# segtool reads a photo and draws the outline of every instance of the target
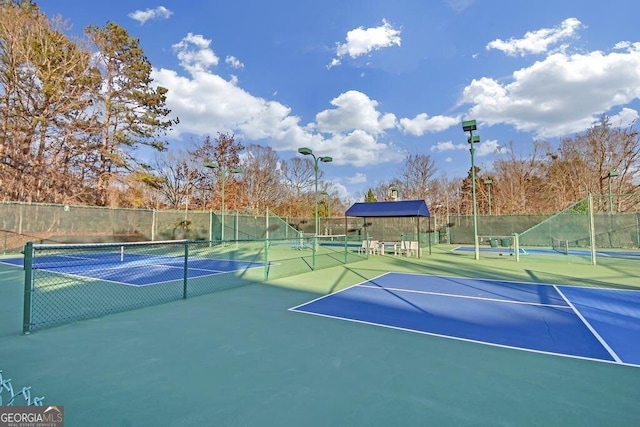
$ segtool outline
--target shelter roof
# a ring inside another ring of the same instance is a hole
[[[354,203],[345,213],[345,216],[358,217],[430,217],[430,212],[424,200],[408,200],[406,201],[365,202]]]

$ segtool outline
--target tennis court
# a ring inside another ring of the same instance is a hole
[[[422,258],[375,254],[362,261],[264,281],[261,274],[211,274],[194,280],[194,298],[181,299],[181,286],[170,286],[172,298],[158,298],[157,292],[170,284],[142,285],[145,281],[119,276],[126,286],[98,279],[72,280],[74,285],[49,290],[47,310],[68,314],[61,304],[73,304],[69,309],[89,308],[99,294],[102,308],[114,299],[142,304],[131,310],[112,312],[23,335],[24,271],[16,261],[0,263],[0,362],[3,378],[12,378],[15,391],[30,386],[32,396],[44,397],[44,405],[64,405],[67,425],[113,426],[118,425],[324,426],[329,425],[378,426],[400,425],[511,426],[636,426],[640,413],[636,395],[640,380],[638,334],[640,269],[632,259],[610,265],[560,264],[557,257],[529,255],[516,262],[510,257],[474,259],[466,253],[453,255],[453,246],[434,246],[433,254]],[[278,250],[300,253],[286,245]],[[219,286],[233,276],[232,285]]]
[[[41,272],[71,276],[80,279],[97,279],[112,283],[131,286],[146,286],[175,281],[183,279],[185,271],[185,256],[161,256],[135,253],[111,254],[107,256],[101,252],[90,253],[84,252],[79,255],[48,255],[38,258],[34,268]],[[265,265],[261,263],[235,260],[190,257],[186,267],[188,278],[196,278],[247,270],[251,268],[261,268]],[[0,259],[1,263],[17,266],[22,266],[24,262],[23,257],[15,258]]]
[[[582,257],[590,257],[592,252],[588,249],[569,249],[565,252],[559,252],[551,248],[544,248],[537,247],[533,248],[519,248],[520,255],[527,255],[531,254],[542,255],[555,255],[559,256],[568,255]],[[614,250],[598,249],[595,253],[597,257],[627,259],[636,260],[640,260],[640,250]],[[514,254],[514,247],[498,247],[480,246],[479,251],[484,253],[503,254]],[[473,246],[468,246],[457,246],[451,250],[457,252],[472,252],[475,250]]]
[[[422,333],[517,349],[640,366],[640,291],[583,288],[532,283],[410,274],[390,273],[290,309],[306,313]]]

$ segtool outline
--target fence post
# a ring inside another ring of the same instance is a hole
[[[347,233],[345,233],[344,238],[344,264],[347,264],[348,262],[348,237]]]
[[[23,334],[29,334],[31,329],[31,314],[33,283],[33,276],[32,278],[33,270],[32,268],[33,264],[33,242],[30,241],[26,243],[24,250],[24,268],[25,272],[24,295],[23,318]]]
[[[183,283],[183,299],[187,299],[188,274],[188,242],[189,241],[185,240],[184,245],[184,262]]]
[[[155,233],[156,229],[157,213],[156,209],[153,209],[152,211],[152,215],[151,234],[151,241],[155,241],[156,239]]]
[[[270,263],[269,262],[268,247],[269,249],[269,240],[265,238],[264,243],[264,280],[268,280],[269,274]]]
[[[591,261],[592,265],[596,265],[596,249],[595,228],[593,208],[593,200],[592,195],[590,192],[588,195],[588,204],[589,226],[589,231],[591,243]]]

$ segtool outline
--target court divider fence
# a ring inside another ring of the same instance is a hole
[[[30,386],[24,386],[20,389],[14,389],[11,378],[4,379],[2,369],[0,369],[0,406],[43,406],[44,397],[36,396],[32,396],[32,391]],[[32,425],[36,423],[25,423],[17,422],[13,425]]]
[[[257,212],[227,211],[224,217],[221,212],[208,211],[116,208],[12,202],[0,202],[0,254],[19,253],[28,241],[40,244],[49,243],[106,243],[175,240],[262,240],[267,238],[280,239],[293,238],[299,233],[298,225],[279,217],[268,210]]]
[[[34,331],[77,321],[164,303],[242,286],[346,264],[366,259],[368,254],[359,252],[361,240],[354,240],[351,236],[305,237],[301,232],[290,238],[282,239],[211,241],[173,240],[169,241],[86,244],[40,244],[29,242],[24,246],[24,290],[23,333],[27,334]]]

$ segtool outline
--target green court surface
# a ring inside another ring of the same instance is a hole
[[[32,396],[45,396],[44,405],[64,405],[66,426],[517,426],[637,426],[640,415],[637,395],[640,384],[640,368],[516,350],[297,313],[287,309],[391,271],[587,286],[632,289],[640,283],[639,262],[626,260],[593,266],[566,256],[523,256],[519,263],[505,256],[474,260],[470,254],[450,254],[451,247],[439,245],[420,259],[374,254],[367,260],[266,282],[255,282],[219,292],[84,321],[22,335],[23,270],[0,264],[0,367],[5,378],[11,378],[14,388],[31,387]]]

